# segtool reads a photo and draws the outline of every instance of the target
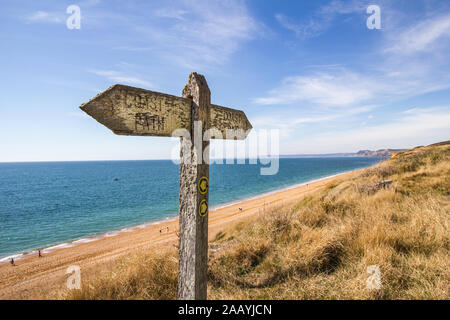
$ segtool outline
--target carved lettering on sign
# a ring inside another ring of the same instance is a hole
[[[166,122],[165,117],[157,115],[153,115],[150,113],[136,113],[135,118],[135,130],[138,131],[157,131],[157,132],[166,130],[165,129],[165,124]]]

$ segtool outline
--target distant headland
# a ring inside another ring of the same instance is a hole
[[[361,150],[355,153],[340,153],[318,154],[303,154],[285,155],[281,155],[280,158],[304,158],[327,157],[378,157],[389,158],[394,154],[400,152],[408,150],[406,149],[380,149],[375,151],[371,150]]]

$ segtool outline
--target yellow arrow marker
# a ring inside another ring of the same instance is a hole
[[[199,214],[201,217],[205,217],[207,215],[208,211],[208,204],[206,200],[205,199],[200,202],[198,210]]]
[[[207,193],[208,191],[209,186],[209,182],[207,177],[203,176],[198,181],[198,189],[199,193],[203,195]]]

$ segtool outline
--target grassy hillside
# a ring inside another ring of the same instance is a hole
[[[273,208],[251,223],[242,223],[217,235],[215,240],[210,243],[208,299],[449,299],[450,276],[449,265],[450,161],[450,144],[445,144],[418,148],[400,153],[391,159],[376,166],[354,174],[349,178],[330,184],[324,189],[289,207]],[[70,298],[83,299],[171,299],[176,297],[177,258],[175,250],[163,254],[143,253],[123,260],[103,277],[83,284],[83,290],[71,293]],[[367,288],[366,281],[369,276],[366,268],[371,265],[377,265],[381,272],[381,288],[377,290]],[[392,180],[391,184],[379,185],[382,180]]]

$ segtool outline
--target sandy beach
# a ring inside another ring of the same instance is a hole
[[[132,254],[140,250],[174,250],[177,242],[178,219],[135,229],[129,232],[123,232],[113,236],[101,238],[95,241],[78,244],[72,247],[56,249],[44,254],[40,259],[36,253],[16,261],[16,266],[12,266],[9,262],[0,263],[0,299],[54,299],[63,298],[66,288],[67,275],[65,270],[72,265],[80,266],[82,279],[96,276],[107,270],[121,257]],[[242,221],[249,221],[270,208],[276,206],[282,206],[302,198],[306,195],[324,187],[329,182],[353,174],[354,171],[315,181],[304,185],[283,190],[233,204],[220,208],[209,213],[209,238],[213,239],[217,233]]]

